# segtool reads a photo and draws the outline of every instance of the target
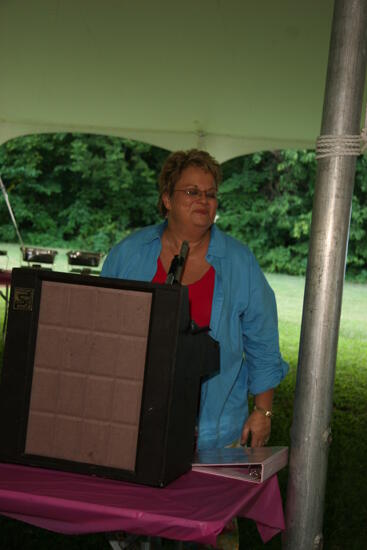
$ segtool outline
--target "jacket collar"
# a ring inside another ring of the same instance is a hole
[[[143,241],[145,244],[149,244],[158,239],[160,240],[163,234],[164,230],[167,225],[167,221],[165,221],[160,224],[156,225],[148,226],[145,231]]]
[[[211,236],[207,254],[207,257],[225,257],[226,253],[226,244],[225,235],[214,223],[211,228]]]
[[[213,224],[211,228],[211,234],[210,241],[208,249],[207,256],[216,257],[224,257],[226,250],[226,245],[225,236],[223,232],[214,224]],[[166,220],[160,224],[148,227],[145,233],[144,239],[144,243],[149,244],[158,239],[160,240],[165,229],[167,225],[167,220]]]

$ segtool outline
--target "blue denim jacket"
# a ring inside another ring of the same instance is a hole
[[[220,373],[202,384],[199,420],[198,448],[203,449],[226,446],[240,437],[243,425],[248,415],[248,392],[256,395],[278,385],[288,371],[288,365],[283,360],[279,352],[277,311],[274,294],[267,282],[254,256],[246,246],[221,231],[214,224],[211,229],[211,237],[206,259],[215,268],[215,282],[210,325],[211,330],[210,335],[220,343]],[[104,263],[102,271],[103,276],[151,282],[156,272],[157,260],[161,251],[161,237],[165,227],[165,223],[155,226],[149,226],[130,235],[112,248]]]

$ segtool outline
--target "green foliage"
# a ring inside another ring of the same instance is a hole
[[[229,231],[250,246],[263,268],[271,272],[282,272],[292,274],[305,274],[315,175],[315,160],[313,152],[285,150],[283,151],[258,153],[228,162],[224,167],[224,180],[220,192],[220,207],[218,224],[225,230]]]
[[[76,134],[52,134],[27,136],[13,140],[0,147],[0,170],[24,241],[33,245],[50,246],[67,246],[105,252],[131,229],[156,222],[159,218],[156,206],[158,197],[157,186],[158,173],[162,162],[167,153],[149,145],[112,137]],[[5,203],[0,201],[0,241],[14,241],[16,237]]]
[[[367,281],[367,158],[364,156],[357,159],[355,185],[352,206],[352,212],[349,243],[348,246],[348,272],[358,280],[363,281]]]
[[[156,207],[158,195],[157,186],[158,175],[167,152],[143,143],[112,137],[78,134],[30,135],[15,139],[0,147],[0,171],[7,189],[24,242],[34,245],[83,248],[88,250],[107,252],[112,245],[133,229],[157,222],[160,218]],[[306,150],[284,150],[272,152],[262,152],[233,159],[223,165],[224,180],[219,193],[218,225],[245,243],[252,249],[263,268],[269,272],[303,275],[306,270],[312,211],[313,194],[316,175],[315,152]],[[367,159],[363,156],[357,160],[356,179],[351,222],[348,254],[347,275],[362,282],[367,280]],[[0,199],[0,241],[9,242],[16,241],[16,235],[4,202]]]
[[[316,161],[314,152],[306,150],[284,150],[280,151],[258,153],[235,159],[226,163],[223,168],[224,181],[220,189],[220,204],[218,225],[246,243],[252,249],[263,268],[270,272],[280,272],[295,275],[305,275],[312,215],[313,195],[316,176]],[[367,280],[367,163],[366,157],[360,157],[357,161],[355,193],[353,199],[353,203],[348,254],[347,274],[362,282]]]

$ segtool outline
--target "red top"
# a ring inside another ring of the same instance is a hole
[[[210,322],[212,303],[214,289],[215,271],[212,265],[207,272],[196,282],[188,285],[189,295],[190,313],[191,319],[195,321],[198,326],[209,326]],[[167,275],[161,262],[160,258],[158,258],[157,265],[157,270],[152,282],[159,283],[164,283],[166,279]]]

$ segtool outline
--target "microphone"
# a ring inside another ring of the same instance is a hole
[[[183,241],[179,254],[174,256],[169,269],[165,283],[172,285],[176,283],[180,284],[185,263],[186,259],[189,249],[189,245],[187,241]]]

